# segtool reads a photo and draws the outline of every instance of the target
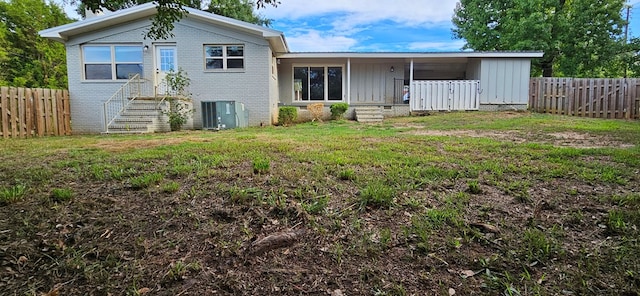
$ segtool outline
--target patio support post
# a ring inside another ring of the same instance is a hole
[[[411,59],[410,64],[410,78],[409,76],[410,83],[409,87],[410,91],[409,90],[410,102],[410,111],[414,110],[413,106],[418,103],[417,102],[416,97],[414,83],[413,85],[414,75],[414,61],[415,60]]]
[[[347,60],[347,100],[347,104],[350,105],[351,86],[351,60],[349,57]]]

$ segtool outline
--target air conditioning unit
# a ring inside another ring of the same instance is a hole
[[[219,130],[240,127],[248,127],[248,110],[244,108],[244,104],[233,101],[202,101],[201,104],[203,129],[208,130]]]

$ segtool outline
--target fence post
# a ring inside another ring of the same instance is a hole
[[[636,119],[637,113],[635,103],[636,89],[637,85],[636,80],[638,79],[628,79],[629,83],[628,85],[629,101],[629,105],[630,109],[629,110],[631,119]]]
[[[535,78],[531,78],[529,84],[529,109],[533,111],[535,111],[535,102],[537,97],[535,93],[535,90],[536,82]]]
[[[1,87],[0,90],[0,123],[2,126],[2,132],[3,138],[8,138],[9,136],[8,123],[9,125],[8,110],[8,98],[9,96],[8,91],[8,87]]]
[[[10,119],[11,135],[15,137],[18,133],[17,124],[18,124],[18,120],[17,116],[18,114],[17,93],[17,89],[13,87],[9,87],[9,101],[10,109],[9,107],[10,112],[9,117]]]
[[[44,116],[44,102],[43,104],[44,96],[44,90],[38,87],[35,91],[34,102],[34,107],[36,116],[36,132],[38,136],[43,136],[45,131]]]
[[[33,101],[32,90],[29,88],[25,90],[25,121],[26,137],[28,137],[32,136],[33,128],[33,107],[32,109],[33,104],[32,99]]]
[[[26,136],[25,127],[26,123],[25,119],[25,115],[24,108],[25,110],[24,101],[24,97],[25,89],[20,87],[21,88],[16,88],[17,94],[15,99],[16,99],[17,108],[16,121],[17,134],[14,136],[20,137],[24,137]]]
[[[70,95],[68,90],[64,90],[63,92],[64,96],[64,111],[65,135],[71,135],[72,130],[71,129],[71,118],[70,99]]]

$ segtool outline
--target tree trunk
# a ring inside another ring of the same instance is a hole
[[[549,57],[545,56],[548,55],[545,52],[545,55],[540,63],[540,66],[542,70],[542,76],[545,77],[552,77],[553,75],[553,63],[554,59],[553,57]]]
[[[552,77],[553,75],[553,69],[551,64],[544,63],[543,65],[542,63],[542,76],[545,77]]]

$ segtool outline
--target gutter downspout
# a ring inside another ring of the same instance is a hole
[[[413,82],[414,78],[414,61],[415,60],[411,59],[410,64],[410,79],[409,77],[410,83],[410,89],[409,93],[410,99],[410,112],[411,112],[415,109],[414,106],[417,102],[416,98],[415,89]]]
[[[347,61],[347,94],[346,98],[347,100],[347,104],[350,105],[351,95],[351,58],[348,58]]]

